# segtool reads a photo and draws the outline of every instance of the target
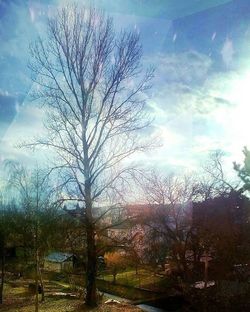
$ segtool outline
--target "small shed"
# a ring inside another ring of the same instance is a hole
[[[45,259],[44,264],[44,269],[48,271],[60,272],[64,271],[68,271],[72,270],[74,266],[74,262],[75,258],[73,254],[60,252],[52,252],[54,253],[50,253]]]

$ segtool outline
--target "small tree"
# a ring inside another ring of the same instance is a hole
[[[127,260],[126,262],[125,256],[118,251],[114,251],[116,252],[112,252],[106,253],[104,259],[105,259],[105,263],[108,269],[109,269],[113,276],[113,282],[115,285],[116,281],[116,278],[117,274],[125,269],[127,265]]]
[[[11,241],[13,242],[15,239],[15,232],[14,227],[16,219],[16,217],[15,219],[16,214],[14,202],[9,203],[5,202],[4,202],[2,198],[0,198],[0,259],[1,267],[0,271],[1,273],[0,294],[0,304],[4,303],[3,302],[3,294],[5,279],[6,257],[6,252],[7,244]]]
[[[30,248],[32,252],[32,258],[35,265],[35,282],[36,286],[35,299],[35,311],[38,311],[39,307],[39,298],[38,294],[39,282],[41,286],[42,296],[42,301],[44,301],[44,288],[41,269],[43,258],[47,250],[51,248],[51,243],[56,233],[55,223],[57,215],[56,210],[57,206],[53,204],[53,195],[48,176],[45,171],[38,168],[32,170],[28,170],[18,163],[12,162],[8,162],[7,167],[9,171],[9,183],[15,190],[21,210],[20,217],[20,222],[22,222],[22,228],[20,231],[24,241],[28,240]]]
[[[1,271],[1,275],[0,294],[0,304],[4,303],[3,302],[3,292],[4,288],[5,270],[5,258],[6,238],[6,229],[8,229],[8,224],[6,221],[6,216],[5,207],[4,207],[2,202],[1,201],[0,208],[0,214],[1,212],[0,219],[0,251]]]

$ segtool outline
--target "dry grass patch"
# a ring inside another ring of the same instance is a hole
[[[120,303],[122,304],[113,303],[111,304],[102,304],[96,308],[91,309],[83,305],[80,300],[59,299],[57,300],[47,300],[44,303],[40,304],[39,311],[44,312],[83,312],[87,311],[96,312],[117,312],[121,311],[134,312],[138,312],[142,310],[138,308],[127,304]],[[19,305],[15,307],[11,306],[6,306],[1,309],[1,312],[34,312],[34,304],[30,303],[26,305]]]

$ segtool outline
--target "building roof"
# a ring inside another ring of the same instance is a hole
[[[50,253],[45,259],[48,261],[52,262],[61,263],[66,261],[73,256],[73,254],[60,252],[52,252],[54,253]]]

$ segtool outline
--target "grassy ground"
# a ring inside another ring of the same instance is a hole
[[[133,270],[122,272],[117,274],[116,279],[116,283],[118,284],[130,286],[143,288],[147,289],[151,289],[152,287],[157,285],[162,279],[162,277],[155,275],[150,272],[143,269],[139,270],[138,269],[138,274]],[[109,274],[105,274],[101,276],[105,281],[109,281],[112,282],[113,280],[113,275]]]
[[[116,295],[125,298],[132,300],[142,300],[154,297],[156,293],[160,293],[168,291],[171,286],[168,278],[154,275],[152,272],[140,269],[137,275],[135,271],[130,269],[117,275],[117,283],[115,284],[112,283],[113,279],[112,275],[105,273],[99,276],[97,280],[97,286],[100,291]],[[84,287],[85,283],[85,278],[83,274],[74,274],[70,275],[56,274],[47,273],[44,277],[49,280],[53,280],[58,286],[64,287],[64,289],[74,288],[74,285],[77,289],[77,285]]]
[[[133,269],[128,269],[128,270],[118,273],[116,277],[116,285],[122,285],[132,287],[142,288],[150,290],[157,291],[160,289],[169,288],[169,278],[154,274],[150,271],[145,269],[141,269],[137,272]],[[73,274],[72,276],[61,276],[54,274],[47,274],[47,279],[52,280],[57,280],[63,283],[64,280],[68,285],[71,281],[77,285],[81,285],[84,286],[85,282],[85,277],[83,274],[77,275]],[[98,276],[98,280],[103,280],[107,282],[113,282],[113,275],[108,272],[103,272]]]
[[[79,285],[84,286],[85,280],[83,275],[60,275],[50,276],[50,274],[44,274],[45,294],[46,299],[45,302],[40,304],[39,311],[44,312],[70,312],[91,311],[83,306],[83,299],[79,299],[76,297],[69,297],[70,294],[73,295],[79,294]],[[104,292],[116,294],[116,295],[133,300],[143,300],[147,298],[155,297],[155,293],[149,290],[157,290],[157,287],[163,284],[165,279],[145,270],[140,269],[137,275],[134,270],[130,270],[117,274],[117,284],[110,283],[113,281],[113,276],[109,274],[105,274],[97,281],[97,285],[100,290]],[[34,312],[34,296],[28,290],[29,283],[34,283],[34,281],[30,279],[18,279],[20,280],[10,281],[5,284],[4,293],[4,304],[0,308],[1,312]],[[99,307],[91,310],[94,312],[102,312],[129,311],[133,312],[140,311],[140,309],[123,302],[120,304],[113,303],[109,304],[102,303]],[[139,289],[136,287],[148,289],[148,291]],[[102,302],[105,302],[107,298],[103,298]],[[68,297],[62,296],[68,294]]]
[[[126,304],[101,304],[98,308],[90,309],[83,306],[79,300],[60,299],[54,300],[48,298],[44,304],[40,304],[39,311],[44,312],[79,312],[84,311],[99,312],[113,312],[120,311],[137,312],[141,311],[140,309]],[[11,306],[6,306],[1,309],[2,312],[34,312],[34,304],[30,303],[26,303],[15,307]]]
[[[98,308],[90,309],[84,306],[81,299],[74,298],[63,298],[55,293],[61,292],[65,293],[69,292],[69,288],[66,284],[58,282],[54,282],[46,281],[46,298],[45,302],[40,304],[39,311],[44,312],[77,312],[83,311],[102,312],[106,312],[125,311],[134,312],[141,311],[140,309],[129,305],[125,303],[115,304],[117,303],[112,303],[108,304],[102,303]],[[28,292],[28,286],[29,280],[17,280],[19,281],[10,282],[5,285],[4,296],[4,304],[0,306],[1,312],[34,312],[34,296]],[[108,298],[103,298],[104,303]]]

